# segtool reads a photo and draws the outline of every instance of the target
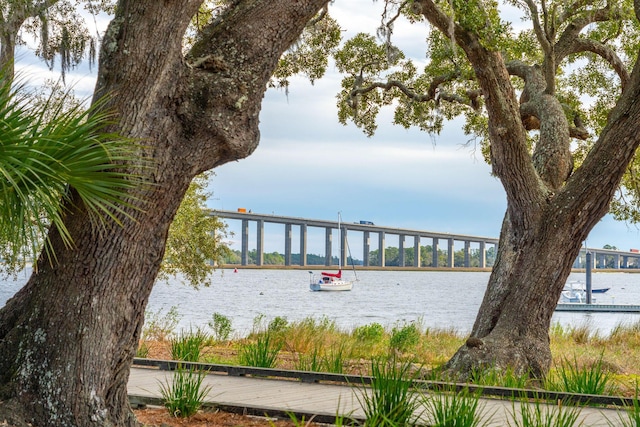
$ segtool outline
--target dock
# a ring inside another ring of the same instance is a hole
[[[600,304],[592,303],[594,304],[576,303],[559,303],[556,307],[556,311],[569,312],[593,312],[616,313],[640,313],[640,305],[612,304]]]
[[[366,416],[359,401],[368,381],[366,377],[344,375],[218,365],[189,364],[210,369],[202,385],[211,387],[206,397],[204,407],[217,408],[225,411],[258,416],[266,416],[272,419],[288,419],[288,413],[296,414],[297,419],[312,420],[319,423],[335,424],[337,418],[357,420],[361,426]],[[176,362],[156,361],[137,359],[130,373],[128,392],[132,406],[161,406],[160,385],[171,381],[173,374],[170,369],[177,367]],[[572,400],[579,407],[578,425],[597,427],[626,426],[621,419],[621,406],[630,404],[627,398],[610,397],[544,392],[546,401],[555,402]],[[513,389],[484,387],[482,391],[494,394],[480,398],[479,409],[486,426],[495,427],[514,425],[512,413],[521,411],[521,404],[513,401],[510,397],[524,395],[525,391]],[[541,407],[553,410],[557,405],[540,403]],[[435,392],[432,388],[419,391],[426,395]],[[586,406],[587,401],[600,406]],[[444,383],[429,383],[433,386]]]

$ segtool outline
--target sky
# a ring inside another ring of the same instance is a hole
[[[210,185],[212,195],[208,201],[209,208],[228,210],[244,208],[253,212],[335,221],[339,211],[344,222],[371,221],[377,225],[419,230],[497,238],[506,207],[505,193],[499,180],[490,175],[490,168],[467,136],[462,133],[460,121],[449,122],[440,135],[430,135],[415,129],[408,130],[391,124],[392,111],[388,109],[379,116],[377,133],[370,138],[352,124],[344,126],[338,122],[335,98],[340,89],[340,76],[331,64],[326,76],[312,84],[301,78],[294,78],[288,92],[270,88],[264,99],[260,120],[261,141],[255,152],[248,158],[216,167]],[[367,0],[337,0],[329,9],[345,30],[345,37],[358,31],[376,32],[384,2]],[[607,215],[592,231],[586,243],[589,247],[600,248],[608,243],[622,250],[640,247],[640,232],[636,226],[617,222]],[[424,41],[427,35],[427,24],[410,25],[398,23],[393,41],[419,62],[425,60]],[[95,80],[95,71],[84,65],[67,74],[67,80],[80,96],[90,96]],[[49,72],[44,66],[29,59],[29,52],[18,53],[18,69],[30,76],[58,78],[59,70]],[[282,231],[265,235],[265,252],[282,251]],[[229,221],[230,230],[236,234],[229,239],[233,249],[239,249],[239,221]],[[319,248],[310,247],[309,253],[320,253]],[[106,25],[106,19],[97,24]]]
[[[260,120],[261,140],[255,152],[248,158],[218,167],[212,180],[210,206],[215,209],[233,210],[244,208],[253,212],[327,220],[336,220],[338,210],[345,222],[367,220],[383,226],[497,238],[506,208],[505,193],[499,180],[490,174],[490,166],[485,163],[468,136],[463,134],[460,121],[449,122],[440,135],[430,135],[418,130],[408,130],[391,124],[391,110],[385,111],[378,119],[379,129],[370,139],[352,123],[344,127],[338,122],[335,98],[340,89],[340,76],[331,65],[326,77],[312,84],[302,79],[294,79],[288,94],[272,89],[266,93]],[[375,32],[383,2],[372,3],[368,0],[337,1],[330,10],[350,35],[355,25],[360,30]],[[640,247],[640,232],[635,226],[615,221],[607,215],[592,231],[586,243],[588,247],[600,248],[608,244],[623,250]],[[422,59],[427,29],[425,24],[397,26],[395,42]],[[236,233],[232,247],[239,250],[239,221],[229,221],[230,228]],[[250,247],[254,242],[251,235]]]

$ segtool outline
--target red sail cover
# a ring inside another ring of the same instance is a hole
[[[321,275],[330,277],[341,278],[341,270],[340,270],[336,273],[332,273],[322,272]]]

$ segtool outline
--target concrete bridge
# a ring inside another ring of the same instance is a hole
[[[389,262],[385,259],[386,239],[389,235],[397,239],[398,258],[393,266],[412,268],[491,268],[497,252],[498,238],[454,234],[420,230],[413,230],[375,225],[364,221],[356,223],[340,222],[339,233],[340,263],[344,266],[348,265],[348,255],[347,235],[349,234],[349,245],[354,246],[353,234],[362,234],[362,267],[390,267]],[[256,266],[264,266],[265,224],[284,224],[284,266],[293,266],[293,231],[295,226],[299,232],[299,262],[294,265],[307,266],[308,233],[310,228],[324,229],[324,266],[332,266],[334,257],[332,253],[333,239],[333,230],[338,230],[338,222],[240,211],[212,210],[210,213],[228,222],[232,220],[241,221],[241,266],[250,265],[249,255],[250,223],[255,223],[256,254],[254,262]],[[591,252],[594,262],[594,268],[625,269],[640,269],[640,252],[590,248],[583,248],[574,264],[574,268],[585,268],[586,252]],[[372,235],[377,239],[377,258],[372,263],[370,259]],[[430,246],[431,255],[429,260],[421,260],[421,247]],[[412,247],[411,259],[407,259],[405,248]]]

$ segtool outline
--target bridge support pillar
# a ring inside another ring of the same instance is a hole
[[[332,262],[332,228],[326,226],[325,231],[325,266],[331,266]]]
[[[464,241],[464,265],[467,269],[471,266],[471,262],[470,257],[471,259],[470,246],[470,241]]]
[[[421,267],[421,263],[420,242],[420,237],[421,236],[418,235],[414,236],[414,261],[413,263],[414,267]]]
[[[249,228],[249,224],[248,220],[243,219],[241,226],[241,265],[244,266],[248,265],[248,248]]]
[[[264,220],[256,220],[257,226],[257,240],[256,261],[256,265],[261,267],[264,263]]]
[[[448,240],[448,261],[447,266],[451,268],[455,267],[454,246],[454,241],[451,237]]]
[[[343,226],[340,227],[343,227],[339,230],[340,242],[340,250],[339,248],[340,263],[343,267],[347,265],[347,252],[348,254],[347,245],[347,228]]]
[[[285,226],[285,255],[284,260],[285,266],[291,266],[292,258],[292,225],[288,222]]]
[[[431,267],[438,267],[438,260],[439,256],[438,255],[439,249],[438,244],[439,246],[439,239],[435,237],[432,240],[432,262]]]
[[[363,234],[363,266],[368,267],[370,264],[369,260],[370,246],[370,235],[369,231],[364,231]]]
[[[398,247],[399,251],[398,256],[398,264],[401,268],[405,266],[405,255],[404,250],[405,236],[406,235],[400,234],[398,239],[399,239]]]
[[[379,266],[384,267],[385,265],[385,234],[382,230],[378,233],[379,235],[379,252],[378,256]]]
[[[485,268],[486,266],[486,243],[482,240],[479,244],[479,267],[481,268]]]
[[[307,266],[307,224],[300,224],[300,257],[299,266]]]

